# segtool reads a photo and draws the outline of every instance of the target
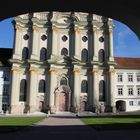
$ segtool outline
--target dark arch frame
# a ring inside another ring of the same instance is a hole
[[[26,47],[25,46],[22,50],[22,60],[25,61],[29,58],[29,49]]]
[[[82,80],[81,83],[81,93],[88,93],[88,84],[87,80]]]
[[[105,63],[105,51],[102,49],[100,49],[98,53],[99,58],[99,62],[103,63],[104,61]]]
[[[66,55],[64,56],[68,55],[68,49],[66,48],[62,48],[61,51],[61,55]]]
[[[85,47],[81,52],[81,59],[83,62],[87,62],[88,60],[88,51]]]
[[[40,61],[46,61],[47,59],[47,49],[43,47],[43,48],[40,49]]]
[[[20,82],[20,90],[19,101],[26,101],[27,95],[27,83],[26,79],[22,79]]]
[[[103,80],[102,79],[99,83],[99,101],[105,101],[105,96],[106,92],[105,87],[105,81]]]
[[[46,84],[44,79],[42,79],[39,81],[38,92],[41,93],[45,93]]]
[[[61,77],[60,82],[60,86],[63,85],[68,85],[68,83],[67,78],[63,77]]]

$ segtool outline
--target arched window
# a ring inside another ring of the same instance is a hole
[[[81,53],[82,61],[87,62],[88,60],[88,50],[84,48]]]
[[[105,53],[103,49],[100,49],[99,52],[99,62],[101,62],[101,63],[105,61]]]
[[[27,91],[27,83],[25,79],[22,79],[20,83],[20,92],[19,101],[26,101]]]
[[[99,83],[99,101],[105,101],[105,81],[103,80],[102,79]]]
[[[27,60],[29,55],[29,51],[27,47],[24,47],[22,51],[22,59],[23,61]]]
[[[42,48],[40,51],[40,61],[45,61],[47,58],[47,49],[46,48]]]
[[[81,83],[81,93],[87,93],[88,91],[88,84],[87,80],[83,80]]]
[[[60,85],[67,85],[67,79],[64,77],[62,77],[60,81]]]
[[[63,48],[61,51],[61,55],[68,55],[68,51],[67,48]]]
[[[39,85],[38,92],[41,93],[45,93],[45,79],[44,81],[43,79],[39,81]]]

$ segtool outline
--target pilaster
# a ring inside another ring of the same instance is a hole
[[[29,94],[29,112],[32,113],[30,112],[35,112],[36,110],[36,100],[37,94],[38,90],[37,92],[38,88],[37,90],[38,84],[38,80],[37,76],[38,78],[38,73],[37,69],[33,68],[30,68],[29,72],[30,74],[30,79]]]
[[[32,28],[33,32],[32,30],[33,33],[32,34],[33,41],[32,42],[32,46],[31,59],[36,60],[38,60],[40,55],[39,44],[39,28],[34,25]]]
[[[93,61],[98,61],[98,30],[96,26],[94,26],[93,29]]]
[[[19,112],[18,107],[19,99],[19,95],[20,83],[19,79],[20,81],[19,75],[20,73],[20,69],[16,68],[12,68],[12,72],[11,87],[11,92],[10,96],[11,94],[10,103],[10,108],[9,112],[13,114],[15,114]]]

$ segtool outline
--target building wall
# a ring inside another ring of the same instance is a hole
[[[140,100],[140,95],[138,95],[137,90],[138,87],[140,87],[140,81],[137,81],[137,75],[139,75],[140,74],[140,70],[136,69],[116,69],[115,80],[115,101],[117,102],[119,100],[125,101],[126,103],[126,111],[131,111],[140,110],[140,104],[138,103]],[[118,74],[122,74],[123,76],[123,80],[122,82],[118,82],[117,77]],[[123,95],[118,95],[118,87],[122,87],[123,89]],[[128,74],[132,74],[133,76],[133,82],[129,82],[128,79]],[[133,95],[129,95],[128,92],[128,88],[131,87],[133,88]],[[130,101],[133,101],[133,105],[130,105]]]

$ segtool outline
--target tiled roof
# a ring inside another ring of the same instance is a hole
[[[7,61],[12,57],[12,53],[13,49],[9,48],[0,48],[0,66],[3,67],[9,67],[12,65]]]
[[[130,69],[133,68],[131,69],[140,68],[140,58],[134,58],[120,57],[116,57],[114,58],[117,65],[116,64],[116,68],[128,68]]]

